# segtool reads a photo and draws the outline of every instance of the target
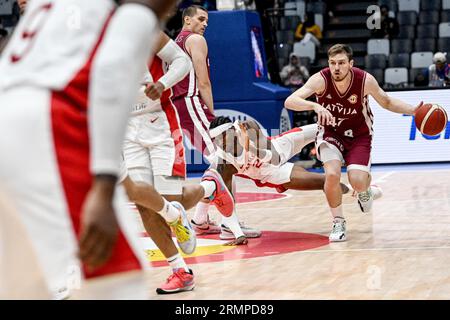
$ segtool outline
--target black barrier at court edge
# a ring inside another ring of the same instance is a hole
[[[395,318],[394,311],[402,315],[398,318],[436,318],[437,314],[447,314],[450,306],[450,301],[390,301],[322,300],[318,301],[310,300],[204,300],[127,301],[122,300],[118,301],[0,301],[0,307],[3,314],[1,319],[26,318],[61,319],[69,316],[74,319],[119,319],[123,320],[136,319],[160,320],[209,319],[257,320],[287,319],[291,320],[316,318],[320,319],[333,318],[338,314],[344,312],[346,318],[373,318],[378,319]],[[183,293],[173,297],[182,299]]]

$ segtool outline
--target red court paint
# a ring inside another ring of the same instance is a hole
[[[328,237],[316,234],[312,234],[297,232],[285,232],[263,231],[261,237],[256,239],[249,239],[248,245],[230,247],[221,245],[218,241],[218,245],[213,245],[215,253],[209,254],[197,255],[206,252],[208,246],[203,247],[198,247],[198,250],[192,255],[184,256],[186,263],[191,264],[217,262],[231,260],[246,259],[276,255],[313,249],[329,244]],[[152,261],[151,265],[155,267],[166,266],[169,264],[164,260]],[[219,240],[219,235],[211,235],[207,236],[199,236],[199,239],[214,239]]]

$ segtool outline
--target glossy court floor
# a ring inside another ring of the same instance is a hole
[[[217,236],[199,239],[197,251],[186,259],[196,276],[196,288],[190,292],[162,296],[152,292],[151,299],[450,299],[450,163],[430,165],[401,165],[373,167],[373,182],[383,188],[384,195],[374,203],[372,213],[362,214],[354,198],[346,194],[343,201],[344,211],[347,221],[347,241],[342,243],[328,243],[328,235],[331,229],[331,216],[327,207],[324,194],[320,191],[305,192],[289,191],[281,198],[270,189],[257,189],[251,181],[239,180],[237,211],[240,219],[248,225],[264,230],[261,239],[251,239],[248,246],[224,247]],[[142,236],[142,247],[154,267],[148,274],[151,285],[154,289],[165,280],[170,271],[161,254],[147,237]],[[210,215],[216,220],[220,219],[217,211],[213,208]],[[189,183],[199,182],[197,178],[190,179]],[[346,174],[342,177],[346,183]]]

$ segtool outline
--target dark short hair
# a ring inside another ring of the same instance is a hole
[[[334,44],[328,51],[328,58],[329,58],[337,54],[344,53],[346,54],[350,62],[353,58],[353,52],[352,48],[348,45],[344,44]]]
[[[184,20],[186,16],[193,17],[197,12],[197,10],[201,10],[207,12],[209,11],[205,8],[201,6],[197,5],[192,5],[183,10],[182,17],[182,22],[184,25]]]
[[[211,122],[209,128],[210,130],[215,128],[226,123],[231,123],[232,121],[229,117],[221,116],[217,116],[219,117],[215,117]]]

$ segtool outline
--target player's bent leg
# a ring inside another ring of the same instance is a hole
[[[359,193],[362,192],[366,191],[369,187],[371,178],[369,172],[365,170],[353,169],[349,165],[348,170],[348,177],[350,184],[355,191]]]
[[[202,181],[209,181],[214,182],[216,186],[214,191],[209,197],[209,199],[213,205],[215,205],[218,210],[224,217],[228,217],[232,215],[234,210],[234,200],[224,181],[219,173],[214,169],[210,168],[206,170],[202,178]]]
[[[161,251],[165,257],[169,257],[175,255],[178,251],[171,237],[171,229],[162,216],[155,212],[141,206],[137,205],[136,206],[139,212],[145,229],[147,233],[153,241]]]
[[[358,204],[362,212],[365,213],[369,212],[371,209],[373,204],[373,200],[378,199],[382,194],[382,190],[377,186],[371,186],[370,183],[371,178],[370,174],[369,169],[365,170],[356,169],[349,166],[348,176],[350,184],[357,193]]]
[[[178,195],[163,195],[166,200],[171,201],[176,201],[182,204],[186,211],[192,208],[197,205],[197,203],[203,199],[204,197],[204,190],[202,186],[198,185],[191,185],[187,186],[184,186],[183,189],[182,194]]]
[[[155,212],[141,206],[137,206],[143,222],[146,231],[166,258],[173,271],[173,272],[163,284],[155,290],[160,294],[173,293],[190,290],[194,289],[194,279],[193,272],[187,266],[184,260],[178,251],[171,237],[171,229],[162,216]],[[186,281],[180,281],[180,279],[184,279]]]

